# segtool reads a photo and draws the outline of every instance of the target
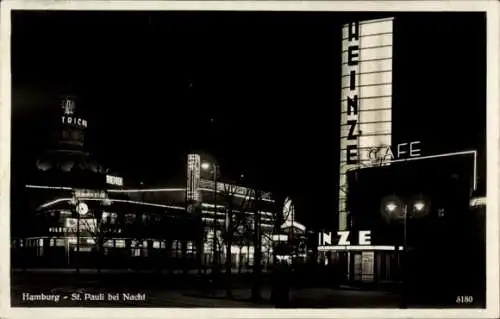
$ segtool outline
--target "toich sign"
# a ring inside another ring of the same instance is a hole
[[[64,115],[73,115],[76,109],[75,102],[72,98],[68,97],[63,98],[63,99],[61,103],[61,107],[63,111]]]
[[[61,118],[62,124],[71,125],[81,128],[87,128],[87,122],[86,120],[81,118],[75,117],[62,116]]]
[[[84,119],[79,117],[75,117],[76,109],[76,104],[74,99],[68,96],[62,99],[61,104],[61,108],[63,112],[63,116],[61,116],[61,118],[62,124],[67,125],[75,126],[81,128],[87,128],[87,121]]]

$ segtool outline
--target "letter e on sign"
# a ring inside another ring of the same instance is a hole
[[[415,141],[410,143],[410,157],[417,157],[421,156],[421,149],[416,146],[416,145],[420,144],[420,141]]]
[[[359,231],[359,245],[371,245],[371,231]]]

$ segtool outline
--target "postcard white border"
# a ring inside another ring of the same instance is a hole
[[[499,161],[498,152],[500,144],[499,133],[499,74],[498,70],[499,32],[498,14],[499,6],[497,1],[318,1],[48,1],[38,0],[24,1],[4,0],[1,4],[1,22],[0,44],[1,52],[0,67],[1,73],[0,102],[0,175],[1,179],[0,188],[0,251],[1,255],[0,270],[1,281],[0,292],[1,301],[0,317],[17,318],[138,318],[190,318],[198,316],[220,318],[272,318],[276,317],[297,318],[455,318],[499,318],[499,236],[498,201]],[[487,177],[487,265],[487,310],[461,309],[430,310],[368,309],[301,309],[280,310],[276,309],[232,309],[124,308],[10,308],[10,209],[9,205],[10,187],[10,128],[11,124],[10,41],[10,11],[15,9],[22,10],[169,10],[274,11],[394,11],[487,11]]]

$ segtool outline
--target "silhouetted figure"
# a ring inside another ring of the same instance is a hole
[[[273,280],[272,289],[271,300],[274,305],[279,308],[288,307],[290,300],[290,266],[286,262],[280,261],[275,266],[273,273]]]

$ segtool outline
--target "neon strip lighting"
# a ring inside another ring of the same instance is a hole
[[[487,203],[487,197],[479,197],[471,199],[470,204],[470,206],[474,207],[477,206],[486,205]]]
[[[122,193],[145,192],[171,192],[186,191],[186,188],[157,188],[155,189],[132,189],[128,190],[108,189],[107,192],[114,193]],[[73,190],[73,188],[71,187],[46,186],[37,185],[25,185],[26,188],[42,189],[65,190]],[[235,197],[243,198],[254,199],[254,197],[238,194],[234,194]],[[200,188],[200,190],[213,192],[213,189],[204,188]],[[274,202],[274,200],[267,199],[265,198],[261,198],[262,201]]]
[[[477,151],[475,150],[470,150],[468,151],[464,151],[448,153],[433,155],[417,157],[401,159],[392,160],[384,162],[384,164],[387,163],[393,163],[411,161],[430,159],[446,157],[465,155],[473,155],[473,189],[476,190],[477,188]],[[366,167],[360,167],[363,168],[368,168]]]
[[[233,194],[233,196],[241,198],[250,199],[254,200],[255,198],[251,196],[247,196],[238,194]],[[206,188],[199,188],[200,191],[214,192],[214,189]],[[262,201],[273,202],[275,201],[270,199],[261,198]],[[217,190],[218,193],[221,193],[221,191]]]
[[[383,246],[361,245],[356,245],[336,246],[332,245],[330,246],[320,246],[318,247],[318,251],[393,251],[397,248],[394,246]],[[401,246],[398,247],[401,252],[404,248]]]
[[[201,207],[215,207],[215,204],[204,203],[200,204],[203,206]],[[218,207],[222,207],[224,205],[217,205]]]
[[[212,211],[202,210],[202,213],[207,214],[213,215],[215,213]],[[223,212],[217,212],[217,215],[223,216],[227,215]]]
[[[51,186],[31,185],[25,185],[26,188],[41,189],[45,189],[62,190],[72,190],[72,188],[70,187]]]
[[[295,221],[293,223],[289,221],[286,221],[282,226],[282,228],[286,227],[290,227],[294,226],[298,228],[303,231],[305,231],[305,226]]]
[[[125,190],[117,189],[108,189],[107,192],[114,193],[123,193],[144,192],[167,192],[186,191],[186,188],[157,188],[153,189],[129,189]],[[25,185],[26,188],[41,189],[65,190],[73,190],[73,188],[71,187],[53,186],[31,185]]]
[[[286,235],[272,235],[272,240],[275,241],[286,241],[288,240],[288,236]]]
[[[214,218],[212,217],[202,217],[202,220],[207,221],[214,221]],[[216,218],[217,222],[225,223],[225,219],[222,218],[218,218],[217,220]]]
[[[201,203],[202,207],[207,207],[214,208],[215,206],[215,204],[207,203]],[[275,215],[271,212],[263,211],[259,211],[260,214],[265,215],[272,216]],[[225,206],[222,204],[218,204],[217,207],[220,208]],[[232,211],[238,213],[241,211],[235,210]],[[253,212],[247,212],[245,213],[252,214],[253,214]]]
[[[106,201],[117,202],[136,204],[140,205],[157,207],[174,209],[181,210],[185,210],[185,208],[180,206],[173,206],[165,205],[150,203],[135,201],[130,200],[112,199],[106,199]],[[39,209],[46,208],[60,202],[66,201],[70,202],[74,199],[72,198],[61,198],[44,204],[39,207]],[[89,199],[85,199],[82,201],[103,201],[103,199],[87,198]]]
[[[42,236],[38,237],[34,237],[20,238],[25,240],[42,239],[75,239],[76,241],[77,236]],[[146,238],[138,240],[137,238],[133,237],[112,237],[114,238],[110,238],[106,239],[106,242],[109,242],[113,240],[129,240],[146,241],[150,240],[155,241],[161,241],[165,242],[165,240],[156,239],[152,238]],[[81,239],[85,239],[92,238],[94,237],[84,236],[80,236]]]
[[[107,190],[108,192],[113,193],[125,193],[144,192],[169,192],[186,191],[186,188],[157,188],[153,189],[129,189],[125,190],[111,189]]]

